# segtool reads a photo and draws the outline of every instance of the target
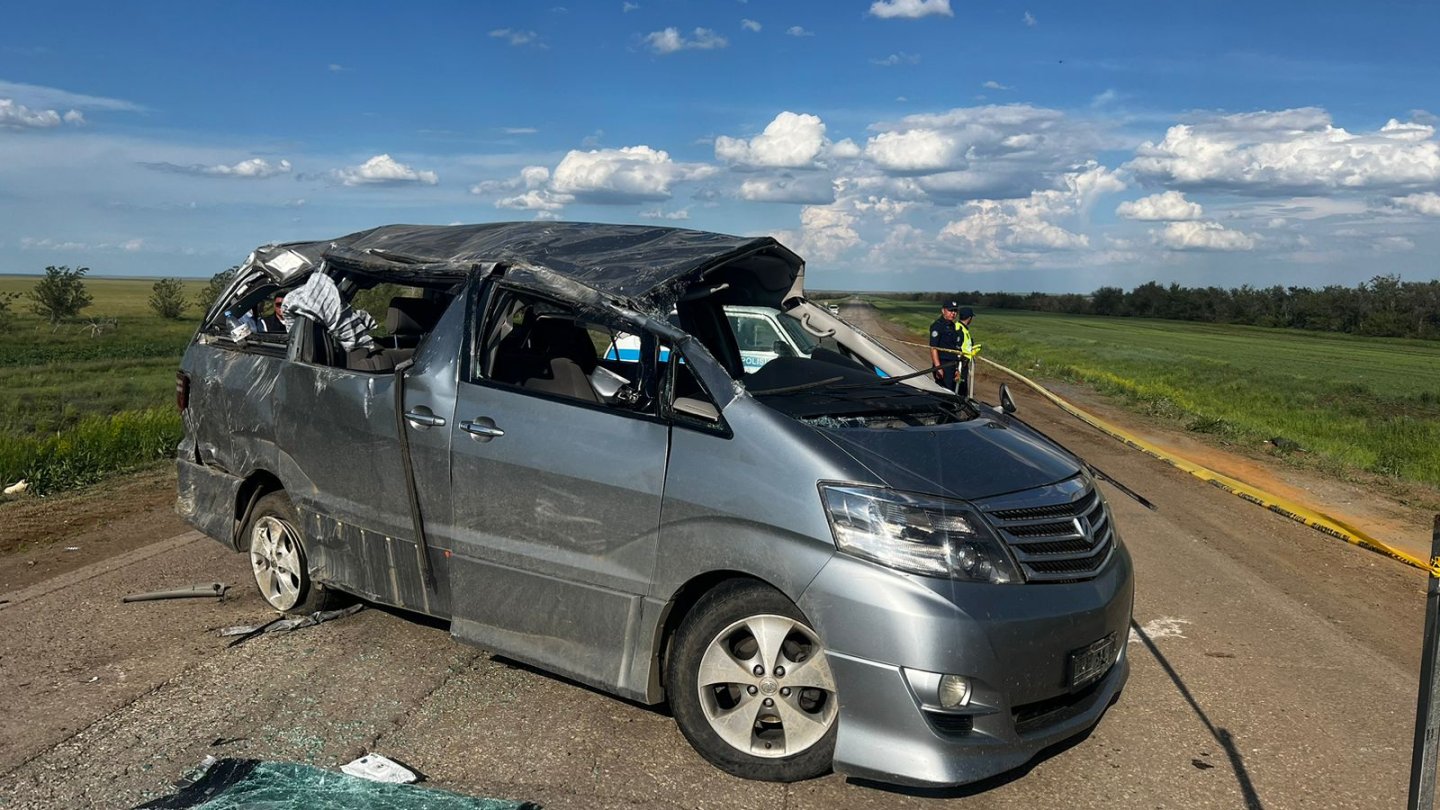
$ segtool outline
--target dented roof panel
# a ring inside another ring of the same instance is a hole
[[[768,251],[788,262],[798,276],[802,261],[771,237],[745,237],[682,229],[645,226],[559,222],[521,222],[443,226],[409,225],[382,226],[331,240],[277,246],[293,253],[379,274],[440,277],[463,276],[475,265],[486,262],[502,262],[516,266],[509,278],[521,284],[555,290],[559,280],[576,283],[608,297],[646,308],[673,300],[683,287],[700,278],[707,269],[753,252]]]

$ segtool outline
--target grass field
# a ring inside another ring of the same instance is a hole
[[[94,302],[75,320],[54,328],[30,311],[28,298],[12,301],[13,327],[0,337],[0,483],[8,484],[25,477],[40,492],[91,482],[108,473],[169,455],[180,435],[180,422],[173,404],[174,379],[179,360],[201,314],[198,307],[190,306],[180,321],[162,320],[147,305],[154,279],[117,279],[87,278],[85,284]],[[33,276],[0,276],[0,293],[29,291],[38,279]],[[186,281],[186,298],[192,302],[206,281]]]
[[[974,338],[984,346],[981,355],[1033,376],[1082,383],[1129,406],[1172,421],[1189,430],[1252,443],[1278,436],[1299,443],[1320,466],[1339,472],[1361,470],[1440,487],[1440,342],[1351,336],[1243,326],[982,309],[973,324]],[[922,335],[938,312],[933,304],[875,300],[883,315]]]

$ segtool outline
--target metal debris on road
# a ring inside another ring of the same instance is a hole
[[[218,632],[223,637],[237,637],[227,646],[232,647],[259,635],[275,632],[287,632],[350,616],[364,608],[364,604],[358,603],[345,608],[327,611],[318,611],[304,616],[294,617],[282,617],[260,625],[243,625],[224,628]]]
[[[211,584],[196,585],[186,588],[126,595],[122,599],[122,603],[176,599],[214,597],[222,601],[229,586],[224,583],[216,582]]]

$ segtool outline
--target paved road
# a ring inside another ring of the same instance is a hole
[[[832,776],[792,786],[742,782],[716,772],[689,749],[665,713],[628,703],[454,643],[443,628],[379,610],[286,635],[265,636],[228,649],[216,629],[268,619],[264,604],[248,585],[246,560],[195,534],[168,539],[0,598],[0,710],[0,807],[118,807],[158,795],[178,773],[208,754],[297,760],[333,767],[372,749],[409,763],[438,785],[485,795],[536,800],[551,808],[688,807],[821,808],[873,807],[1052,808],[1371,808],[1404,806],[1424,585],[1420,574],[1316,534],[1125,449],[1016,389],[1023,416],[1158,504],[1152,513],[1110,488],[1107,492],[1137,566],[1136,626],[1131,638],[1132,679],[1120,701],[1090,736],[1016,774],[965,790],[925,795],[890,791]],[[118,604],[122,594],[216,579],[239,584],[232,599]],[[865,321],[870,313],[852,307],[845,316]]]

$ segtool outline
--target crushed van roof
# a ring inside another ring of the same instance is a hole
[[[647,226],[561,222],[519,222],[446,226],[387,225],[329,240],[290,243],[257,249],[255,259],[270,266],[283,254],[298,254],[314,265],[320,260],[376,274],[434,278],[463,277],[479,264],[498,261],[512,266],[506,277],[518,283],[554,290],[568,281],[605,296],[640,306],[651,306],[671,300],[709,269],[750,254],[766,252],[800,272],[801,259],[771,237],[745,237],[683,229]]]

